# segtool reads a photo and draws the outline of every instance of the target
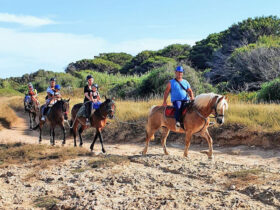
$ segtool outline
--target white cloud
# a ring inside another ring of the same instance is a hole
[[[0,13],[0,22],[15,23],[17,23],[26,26],[30,26],[35,27],[52,24],[54,24],[56,23],[52,20],[48,18],[41,18],[33,16],[20,15],[16,15],[7,13]]]
[[[84,58],[92,58],[100,53],[109,52],[126,52],[134,55],[144,50],[157,50],[170,44],[179,43],[183,43],[194,44],[195,40],[173,39],[152,39],[152,38],[133,40],[116,43],[112,43],[102,38],[91,36],[93,35],[78,35],[63,33],[42,33],[20,32],[12,29],[0,28],[0,78],[12,76],[20,76],[25,73],[33,72],[41,68],[56,71],[63,71],[68,64]]]

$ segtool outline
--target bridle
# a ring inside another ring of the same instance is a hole
[[[212,107],[212,111],[214,108],[215,113],[214,117],[209,117],[211,118],[215,118],[215,119],[219,117],[224,117],[224,114],[219,114],[217,110],[217,106],[220,101],[221,98],[218,98],[216,102],[215,101],[215,105]]]
[[[99,112],[99,117],[103,118],[101,119],[106,119],[108,114],[111,113],[112,113],[112,115],[114,118],[115,110],[112,109],[113,104],[115,107],[115,104],[113,100],[112,100],[107,104],[106,105],[106,109],[105,107],[106,114],[104,115],[103,116],[101,112],[99,107],[98,111],[99,110],[97,113],[98,114]]]
[[[219,103],[221,98],[218,98],[215,103],[214,106],[212,106],[211,110],[213,110],[214,108],[215,114],[213,117],[212,116],[204,117],[196,108],[195,110],[198,115],[202,118],[204,119],[204,126],[197,132],[195,133],[200,133],[204,128],[207,122],[208,118],[212,118],[216,119],[219,117],[224,117],[224,114],[219,114],[217,110],[217,107]]]

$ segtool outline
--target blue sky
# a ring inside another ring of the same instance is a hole
[[[19,76],[42,69],[57,71],[63,71],[68,63],[84,58],[90,58],[103,52],[126,52],[134,55],[144,50],[157,50],[173,43],[183,43],[192,44],[206,37],[211,33],[218,32],[226,29],[233,24],[250,17],[274,15],[280,16],[280,0],[274,0],[189,0],[140,0],[136,1],[130,0],[84,0],[80,1],[68,0],[50,0],[46,1],[30,0],[0,0],[0,79],[12,76]]]

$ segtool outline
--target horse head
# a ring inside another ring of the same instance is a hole
[[[195,99],[194,104],[197,109],[198,110],[202,111],[204,114],[203,118],[207,118],[210,114],[213,114],[215,119],[218,124],[223,124],[224,122],[224,112],[228,107],[227,98],[224,96],[212,93],[208,93],[206,94],[202,94],[198,95]]]
[[[68,120],[69,106],[69,104],[70,98],[68,99],[63,99],[61,100],[62,104],[62,111],[64,112],[64,116],[65,120]]]
[[[213,114],[215,119],[216,119],[216,122],[221,125],[222,124],[224,123],[224,112],[227,108],[228,109],[227,97],[225,96],[224,96],[219,95],[215,96],[214,102],[212,108],[212,113],[210,114]]]
[[[100,111],[103,116],[108,116],[111,120],[114,117],[115,111],[116,106],[114,100],[109,98],[105,97],[106,100],[100,105]]]

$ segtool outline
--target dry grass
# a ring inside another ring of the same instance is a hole
[[[229,104],[229,109],[226,113],[226,123],[231,123],[240,124],[245,126],[251,130],[271,132],[280,130],[280,106],[276,104],[261,104],[239,103],[232,103],[234,104]]]
[[[238,188],[243,188],[251,184],[255,184],[259,185],[265,183],[266,180],[262,179],[261,180],[261,175],[263,172],[263,170],[259,169],[246,169],[242,170],[233,172],[226,173],[225,175],[228,179],[228,180],[225,185],[226,188],[228,188],[232,185],[234,185]]]
[[[54,209],[54,208],[56,205],[58,201],[56,198],[49,196],[44,196],[42,197],[38,197],[38,198],[33,201],[35,202],[33,202],[35,207],[39,208],[48,209]]]
[[[99,156],[92,157],[90,161],[88,163],[91,168],[110,167],[112,167],[116,165],[126,165],[130,164],[130,161],[128,157],[127,156],[111,155],[103,156],[105,155],[97,155]]]
[[[10,164],[21,164],[29,162],[33,162],[33,166],[39,166],[40,168],[44,168],[49,165],[55,164],[62,161],[69,159],[75,158],[81,156],[92,156],[91,152],[84,148],[60,147],[55,147],[44,145],[29,144],[17,143],[12,144],[0,144],[0,167],[4,167]]]
[[[10,128],[17,123],[17,120],[18,118],[14,110],[10,107],[9,102],[7,98],[0,98],[1,102],[0,107],[0,130],[4,128]]]
[[[255,104],[247,102],[243,102],[234,98],[234,96],[230,96],[229,105],[229,110],[226,111],[225,124],[239,124],[244,126],[248,129],[258,131],[272,132],[280,130],[280,106],[276,104]],[[116,100],[116,116],[119,120],[124,121],[145,121],[152,105],[162,105],[162,99],[139,100],[135,101],[129,100]],[[0,108],[0,118],[7,118],[9,122],[13,120],[16,116],[13,110],[9,109],[7,113],[7,104],[15,110],[22,110],[23,105],[22,102],[22,97],[17,96],[9,98],[3,98]],[[71,98],[70,103],[70,109],[75,104],[83,102],[83,94],[81,89],[77,89],[73,94],[66,94],[62,97],[67,98]],[[39,94],[39,100],[41,104],[44,104],[44,94]]]

